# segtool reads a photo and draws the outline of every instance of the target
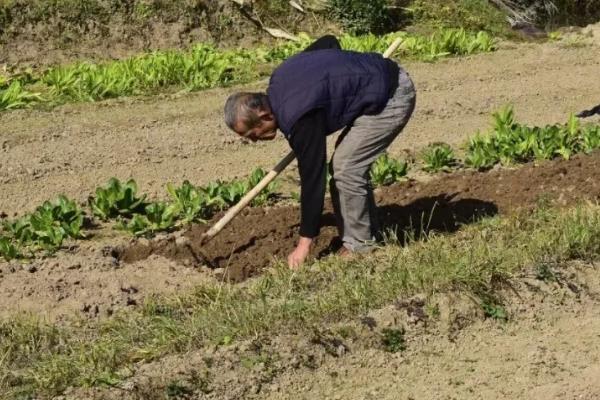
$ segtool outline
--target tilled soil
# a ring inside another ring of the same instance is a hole
[[[73,245],[53,258],[35,261],[30,264],[0,263],[0,291],[5,294],[0,301],[0,314],[10,314],[19,309],[33,311],[57,318],[76,310],[92,317],[110,315],[117,309],[139,305],[147,296],[157,293],[169,293],[191,287],[209,279],[227,279],[238,282],[258,274],[276,260],[283,260],[295,245],[299,216],[299,209],[290,205],[267,208],[252,208],[246,210],[208,244],[199,248],[199,240],[207,226],[194,226],[189,231],[160,235],[153,239],[128,240],[106,228],[96,231],[94,240]],[[600,167],[600,151],[589,155],[579,155],[567,161],[561,160],[526,165],[515,169],[497,169],[485,173],[466,171],[439,175],[429,182],[412,181],[378,190],[376,195],[385,228],[416,235],[425,230],[451,232],[483,216],[529,209],[543,202],[568,205],[587,199],[594,202],[600,199],[600,184],[597,171]],[[329,210],[323,217],[323,229],[313,253],[313,257],[322,257],[335,249],[333,216]]]
[[[439,177],[431,182],[408,182],[379,190],[377,195],[384,231],[394,230],[401,235],[407,230],[413,236],[427,230],[453,232],[463,224],[475,221],[481,217],[534,207],[543,201],[552,201],[560,205],[572,204],[585,198],[593,200],[600,198],[600,183],[597,178],[600,165],[600,151],[590,156],[578,156],[568,161],[544,162],[510,170],[501,169],[485,173],[466,171]],[[203,225],[194,227],[180,241],[173,237],[163,240],[136,244],[120,251],[119,258],[126,262],[140,261],[152,255],[160,255],[186,265],[200,266],[207,263],[233,281],[240,281],[257,274],[275,260],[285,260],[286,255],[294,249],[299,218],[299,208],[290,206],[284,207],[249,209],[218,236],[207,244],[200,246],[200,240],[207,227]],[[318,239],[313,256],[319,257],[337,249],[335,241],[337,235],[334,218],[329,207],[323,219],[324,230]]]

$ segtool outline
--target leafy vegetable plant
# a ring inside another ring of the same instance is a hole
[[[373,164],[370,172],[371,182],[374,186],[384,186],[392,184],[405,178],[408,172],[408,164],[406,161],[390,158],[388,154],[383,154]]]
[[[5,243],[4,248],[12,254],[16,254],[10,248],[10,242],[14,245],[13,241],[23,246],[43,249],[47,251],[54,251],[60,247],[65,239],[69,237],[74,238],[83,238],[84,236],[81,230],[83,225],[83,212],[74,201],[69,199],[64,196],[59,196],[55,202],[46,201],[32,213],[24,216],[12,222],[5,223],[5,230],[10,236],[13,239]]]
[[[0,256],[3,257],[7,261],[20,257],[20,253],[14,242],[8,237],[0,236]]]
[[[118,216],[131,216],[136,213],[143,212],[145,205],[145,195],[138,197],[138,187],[135,181],[132,179],[123,184],[116,178],[111,178],[105,188],[97,188],[95,197],[90,197],[88,203],[94,215],[105,221]]]
[[[173,227],[175,218],[173,214],[174,209],[169,207],[166,203],[162,202],[149,203],[145,208],[144,214],[136,214],[128,221],[122,221],[118,224],[118,228],[126,230],[138,236],[150,233],[167,230]]]
[[[535,160],[543,160],[558,157],[569,159],[572,155],[582,151],[589,152],[600,146],[600,132],[598,127],[582,126],[577,118],[571,115],[567,123],[563,125],[558,124],[541,127],[531,127],[515,122],[513,107],[506,107],[493,115],[493,126],[491,132],[483,135],[479,133],[468,142],[465,161],[466,165],[479,169],[489,168],[498,163],[507,165]]]
[[[428,172],[449,171],[456,163],[454,152],[451,146],[445,143],[434,143],[425,149],[422,154],[423,162],[424,162],[423,169]]]

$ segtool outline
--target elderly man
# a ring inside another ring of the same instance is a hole
[[[300,237],[295,250],[287,257],[290,268],[299,267],[308,257],[313,240],[319,233],[325,193],[326,171],[326,136],[343,128],[332,156],[330,189],[340,238],[343,245],[339,253],[364,252],[372,249],[378,228],[374,198],[369,179],[370,165],[381,155],[406,125],[415,107],[415,88],[408,74],[394,62],[374,53],[360,53],[342,50],[336,37],[324,36],[305,50],[282,63],[273,73],[266,93],[236,93],[227,100],[225,107],[225,121],[229,127],[242,137],[255,141],[273,139],[278,128],[287,139],[297,158],[301,183],[301,208]]]

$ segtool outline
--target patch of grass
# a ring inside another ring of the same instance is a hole
[[[510,29],[509,25],[506,21],[506,15],[500,10],[495,7],[488,0],[412,0],[407,8],[412,19],[412,23],[418,29],[430,30],[442,27],[460,27],[469,30],[481,30],[486,31],[498,36],[510,37],[514,36]]]
[[[426,240],[414,241],[402,247],[391,244],[372,256],[345,262],[335,257],[323,260],[299,272],[292,272],[281,264],[245,286],[222,284],[206,284],[184,294],[149,299],[145,306],[134,312],[122,313],[104,322],[68,325],[59,329],[50,324],[38,323],[33,327],[16,324],[14,320],[6,320],[0,333],[0,354],[11,354],[1,360],[0,374],[3,378],[1,389],[12,399],[18,394],[29,393],[41,398],[62,392],[66,387],[113,384],[128,375],[129,365],[221,342],[227,336],[228,342],[265,334],[272,335],[292,329],[309,334],[319,324],[356,318],[368,311],[391,303],[400,297],[458,289],[475,294],[493,293],[494,282],[511,277],[513,273],[542,261],[559,264],[574,258],[597,259],[600,252],[600,205],[582,205],[568,210],[550,209],[528,215],[489,218],[465,228],[453,235],[441,235],[428,231],[422,235]],[[26,344],[32,334],[36,345],[22,347],[14,343]],[[488,315],[500,317],[500,310],[490,308]],[[13,337],[24,338],[14,342]]]

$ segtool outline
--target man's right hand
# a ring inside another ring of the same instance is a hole
[[[288,266],[292,269],[296,269],[300,267],[304,263],[310,252],[311,247],[313,240],[312,238],[301,237],[295,249],[288,257]]]

